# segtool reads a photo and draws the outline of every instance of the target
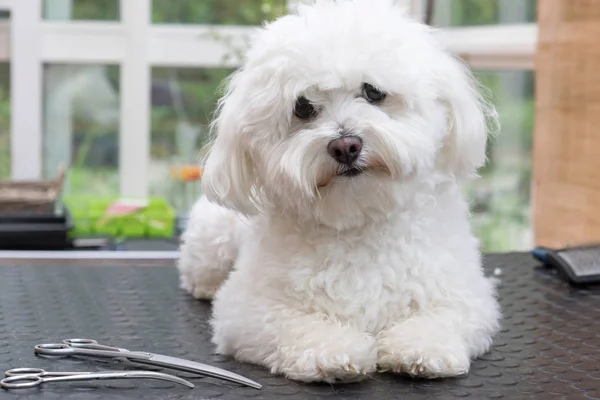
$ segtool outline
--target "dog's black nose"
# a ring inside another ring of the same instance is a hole
[[[331,157],[341,164],[352,165],[359,157],[362,147],[362,140],[357,136],[343,136],[330,142],[327,147],[327,150]]]

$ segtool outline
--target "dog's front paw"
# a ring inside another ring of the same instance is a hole
[[[319,381],[331,383],[344,382],[358,382],[377,370],[377,346],[374,338],[369,336],[353,343],[349,341],[344,343],[329,342],[317,349],[279,349],[286,361],[280,371],[290,379],[307,382],[314,382]]]
[[[190,277],[184,274],[180,275],[180,288],[184,290],[197,299],[202,300],[212,300],[220,286],[221,282],[220,280],[218,281],[212,280],[200,282],[194,282],[194,277]]]
[[[383,371],[407,374],[413,377],[428,378],[428,379],[459,376],[467,373],[470,366],[470,356],[458,337],[454,338],[442,332],[407,331],[398,327],[381,333],[378,339],[378,368]]]

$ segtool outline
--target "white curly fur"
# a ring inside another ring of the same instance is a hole
[[[429,378],[455,376],[468,372],[471,360],[488,350],[499,327],[500,313],[492,283],[483,276],[479,246],[469,227],[469,209],[460,186],[485,163],[485,147],[491,124],[497,121],[492,107],[485,103],[469,70],[441,47],[431,29],[411,19],[390,0],[319,1],[258,30],[243,67],[230,78],[214,124],[216,134],[204,169],[202,197],[192,211],[190,224],[183,238],[179,268],[182,287],[198,298],[213,299],[213,340],[218,352],[268,367],[272,372],[302,381],[356,381],[379,369]],[[363,149],[357,165],[366,172],[354,177],[339,176],[343,168],[326,152],[327,144],[343,131],[362,137]],[[297,97],[306,96],[319,113],[307,121],[293,116]],[[367,82],[388,94],[380,104],[369,103],[360,91]]]

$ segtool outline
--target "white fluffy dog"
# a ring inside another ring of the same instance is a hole
[[[493,284],[482,273],[480,251],[469,225],[469,208],[460,187],[485,163],[486,142],[496,118],[492,107],[486,103],[468,69],[440,46],[431,28],[409,18],[392,0],[358,0],[354,1],[324,1],[300,7],[297,14],[285,16],[257,31],[243,67],[230,78],[214,124],[216,133],[203,175],[204,195],[193,208],[190,223],[184,235],[179,266],[182,287],[199,299],[213,299],[213,341],[219,353],[268,367],[272,372],[300,381],[356,381],[379,369],[428,378],[457,376],[468,372],[471,360],[488,350],[499,327],[500,313]]]

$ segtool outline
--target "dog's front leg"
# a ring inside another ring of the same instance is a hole
[[[464,306],[455,308],[433,307],[429,310],[421,310],[409,318],[393,325],[388,329],[381,331],[377,337],[378,345],[378,366],[380,370],[408,374],[414,377],[431,378],[451,377],[463,375],[469,371],[471,359],[487,351],[491,344],[493,335],[497,329],[498,311],[489,306],[487,315],[473,313],[474,310]]]
[[[233,267],[238,251],[238,228],[240,224],[238,216],[233,212],[211,203],[203,195],[192,209],[188,225],[182,237],[182,243],[180,247],[180,254],[177,265],[180,277],[180,287],[188,292],[196,298],[210,300],[228,276]]]
[[[213,340],[219,353],[233,355],[238,360],[267,366],[273,374],[281,374],[290,379],[308,382],[318,381],[329,382],[349,382],[361,380],[376,370],[377,356],[376,340],[373,336],[318,314],[310,314],[280,306],[259,307],[257,298],[233,305],[226,299],[218,296],[215,305],[215,311],[212,323],[214,330]]]
[[[291,318],[274,322],[280,326],[279,339],[279,343],[272,359],[271,370],[275,373],[282,373],[289,378],[302,381],[348,382],[361,380],[376,370],[377,354],[376,342],[373,336],[317,315],[289,314]]]

